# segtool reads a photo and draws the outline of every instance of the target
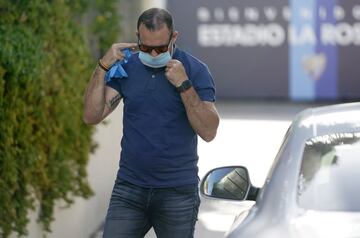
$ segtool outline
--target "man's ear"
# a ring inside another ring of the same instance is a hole
[[[174,43],[175,43],[179,34],[179,32],[178,31],[174,31],[172,36],[173,42]]]

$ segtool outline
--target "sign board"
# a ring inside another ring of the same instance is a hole
[[[178,45],[200,59],[208,65],[216,82],[218,98],[259,98],[288,99],[296,101],[341,100],[354,100],[360,98],[360,2],[356,0],[271,0],[265,1],[243,0],[207,0],[185,1],[167,0],[167,9],[174,15],[175,27],[179,32]]]

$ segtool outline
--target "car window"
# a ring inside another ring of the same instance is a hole
[[[298,202],[301,207],[308,209],[331,211],[360,211],[360,134],[358,131],[353,133],[339,133],[316,137],[311,139],[306,142],[304,150],[301,168],[298,181]]]

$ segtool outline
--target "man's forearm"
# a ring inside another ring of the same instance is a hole
[[[85,123],[90,124],[96,124],[100,122],[104,111],[105,103],[105,83],[104,81],[105,71],[98,66],[95,69],[91,79],[86,90],[84,100],[84,113],[83,115]]]
[[[186,91],[181,93],[181,97],[186,109],[187,115],[191,125],[197,134],[204,140],[208,142],[214,139],[216,135],[217,130],[219,123],[219,117],[217,112],[213,104],[209,102],[209,103],[201,101],[194,88],[191,88]]]

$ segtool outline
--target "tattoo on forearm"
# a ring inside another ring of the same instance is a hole
[[[121,99],[121,95],[119,94],[115,96],[109,100],[108,105],[110,109],[112,109],[118,104]]]

